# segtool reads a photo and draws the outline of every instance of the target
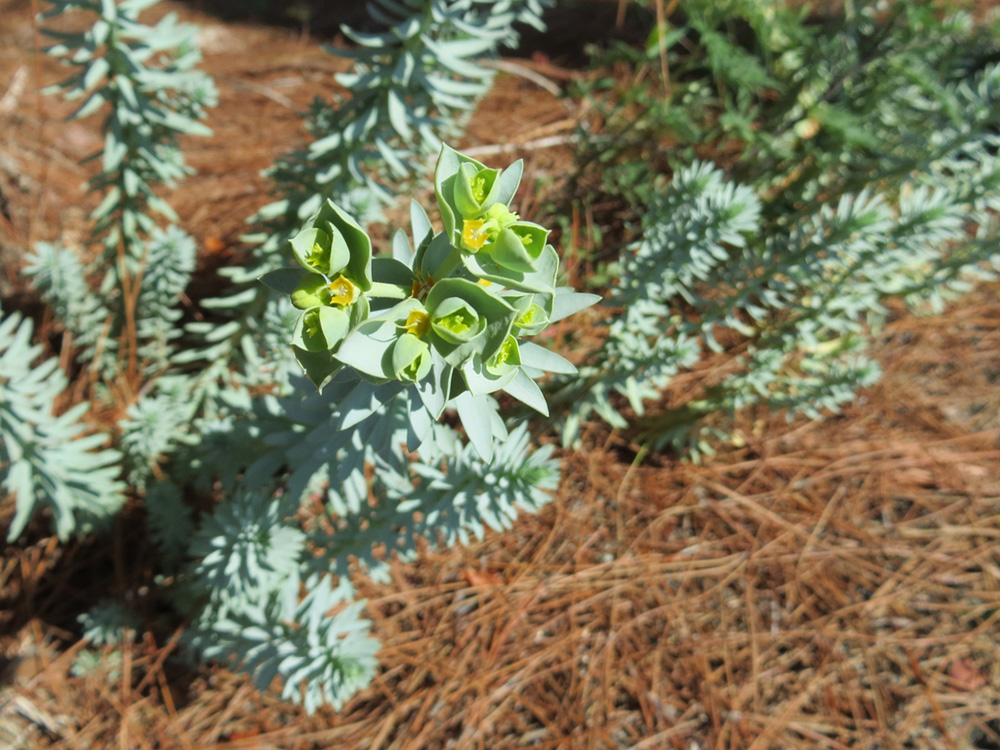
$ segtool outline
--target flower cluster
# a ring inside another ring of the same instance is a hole
[[[549,323],[592,304],[597,298],[555,286],[560,260],[548,240],[549,230],[521,219],[509,208],[523,173],[520,160],[504,170],[490,168],[445,146],[436,165],[435,189],[445,231],[435,233],[422,207],[412,204],[413,246],[402,231],[396,231],[392,256],[372,257],[371,239],[353,218],[329,199],[290,242],[299,267],[276,270],[261,278],[266,284],[290,294],[293,305],[301,310],[291,341],[297,359],[307,376],[320,388],[346,365],[373,383],[416,384],[429,411],[437,419],[447,404],[467,393],[474,398],[504,390],[545,414],[545,401],[526,368],[534,374],[544,370],[567,373],[576,371],[565,359],[522,339],[540,333]]]

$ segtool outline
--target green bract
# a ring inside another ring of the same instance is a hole
[[[392,349],[392,368],[394,377],[398,380],[405,382],[417,382],[423,378],[429,373],[432,361],[429,345],[414,334],[404,332],[397,340]]]
[[[573,366],[557,355],[522,339],[542,332],[548,324],[595,302],[596,297],[555,288],[560,259],[548,241],[549,229],[522,219],[509,206],[519,184],[523,166],[520,161],[503,170],[486,166],[445,146],[442,150],[435,173],[435,187],[445,231],[435,232],[422,206],[411,205],[413,243],[399,230],[392,240],[392,256],[373,258],[369,237],[354,219],[329,200],[290,241],[299,269],[283,268],[263,276],[265,283],[290,296],[293,305],[302,310],[290,339],[298,362],[310,379],[321,388],[345,366],[379,391],[358,390],[357,405],[345,419],[345,425],[364,418],[383,398],[411,385],[429,418],[410,426],[424,430],[449,407],[456,408],[475,448],[487,461],[505,430],[490,394],[502,390],[542,413],[548,413],[544,397],[532,378],[542,371],[573,372]]]
[[[369,293],[373,293],[371,241],[367,234],[352,217],[332,201],[327,200],[290,242],[294,255],[302,269],[284,268],[266,274],[261,280],[273,288],[288,294],[293,306],[303,311],[294,325],[291,342],[296,359],[306,375],[319,387],[340,369],[342,363],[332,356],[350,332],[368,318],[370,311]]]
[[[549,313],[542,305],[538,304],[532,295],[524,312],[515,319],[514,324],[515,329],[520,333],[524,335],[535,335],[539,333],[547,327],[549,323]]]
[[[473,307],[463,300],[457,297],[452,297],[444,300],[437,308],[431,321],[432,330],[447,342],[456,345],[466,343],[473,339],[485,329],[486,321],[484,317],[479,315]]]
[[[497,201],[495,195],[499,186],[498,179],[501,170],[478,167],[473,161],[467,161],[460,164],[459,171],[452,180],[451,190],[453,202],[460,216],[464,218],[475,218],[482,214]]]
[[[491,247],[490,255],[497,264],[505,268],[521,272],[533,271],[545,247],[549,231],[539,225],[528,222],[516,222],[501,231]]]
[[[331,283],[340,277],[366,292],[371,289],[372,279],[371,261],[372,249],[370,238],[354,219],[332,201],[327,200],[303,229],[290,240],[295,257],[305,269],[324,275]]]
[[[452,278],[436,282],[427,296],[426,304],[431,320],[431,337],[436,348],[450,365],[458,367],[476,354],[486,358],[493,356],[500,348],[509,331],[515,316],[515,309],[502,299],[489,293],[482,285],[464,279]]]

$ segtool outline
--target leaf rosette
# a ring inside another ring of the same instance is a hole
[[[267,285],[290,296],[292,304],[302,311],[293,328],[291,342],[297,360],[309,378],[319,386],[341,367],[333,356],[350,331],[369,317],[370,305],[367,293],[372,290],[372,245],[368,235],[353,218],[332,201],[327,200],[290,241],[291,249],[301,268],[281,268],[264,275],[261,279]]]
[[[506,169],[491,168],[444,146],[435,173],[435,189],[445,230],[436,233],[424,208],[411,204],[412,243],[401,229],[393,235],[392,252],[373,259],[371,243],[363,229],[335,203],[327,201],[290,243],[299,267],[272,271],[261,280],[290,296],[294,305],[302,310],[291,337],[295,355],[306,374],[321,389],[340,368],[348,367],[369,382],[354,393],[341,423],[347,428],[368,417],[403,386],[413,386],[424,418],[439,419],[447,408],[455,408],[476,450],[487,461],[506,432],[493,394],[500,390],[543,414],[549,413],[544,396],[534,379],[546,372],[571,373],[576,370],[566,359],[524,339],[539,334],[549,325],[593,303],[597,297],[555,287],[560,263],[545,226],[522,220],[510,207],[523,171],[520,160]]]
[[[520,366],[522,364],[518,342],[514,335],[508,335],[497,352],[487,359],[476,354],[461,366],[461,373],[468,389],[474,396],[492,393],[505,387],[516,377]]]
[[[500,349],[508,335],[516,315],[516,310],[506,301],[490,293],[482,286],[469,280],[458,278],[449,278],[437,282],[427,295],[426,306],[430,321],[429,339],[434,347],[451,366],[458,367],[476,355],[486,360],[495,355]]]
[[[372,247],[370,238],[355,220],[332,201],[328,199],[304,227],[290,241],[295,258],[307,272],[292,295],[292,303],[301,309],[320,306],[346,308],[358,301],[372,286]]]
[[[452,244],[468,252],[475,252],[474,245],[480,238],[469,238],[475,227],[476,220],[501,219],[497,212],[502,208],[511,219],[508,224],[517,219],[517,215],[510,212],[509,206],[518,188],[523,170],[523,162],[519,160],[506,169],[491,169],[476,160],[459,153],[445,145],[440,154],[435,172],[435,188],[446,236]],[[488,216],[491,210],[495,212],[492,217]],[[467,221],[473,223],[466,226]]]

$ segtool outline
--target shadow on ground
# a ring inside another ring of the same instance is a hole
[[[645,39],[652,27],[653,19],[649,11],[632,3],[620,18],[617,2],[561,2],[543,15],[548,29],[544,34],[528,26],[520,26],[521,41],[516,50],[505,50],[507,56],[529,57],[538,52],[569,67],[583,66],[588,60],[587,48],[593,44],[604,45],[614,39],[635,43]],[[340,34],[340,27],[345,24],[361,30],[370,30],[375,26],[365,10],[365,4],[350,0],[298,0],[291,2],[277,2],[273,0],[179,0],[182,4],[226,22],[250,22],[301,30],[318,39],[333,40]]]

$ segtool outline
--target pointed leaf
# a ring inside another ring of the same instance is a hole
[[[494,449],[494,440],[492,426],[492,416],[495,411],[495,402],[489,396],[475,396],[468,392],[464,392],[453,401],[468,436],[476,451],[485,462],[492,460]]]
[[[520,342],[519,347],[522,365],[545,371],[563,374],[577,374],[577,367],[560,355],[531,342]]]
[[[549,416],[549,410],[543,394],[535,382],[522,370],[518,370],[517,376],[502,389],[507,393],[545,416]]]

